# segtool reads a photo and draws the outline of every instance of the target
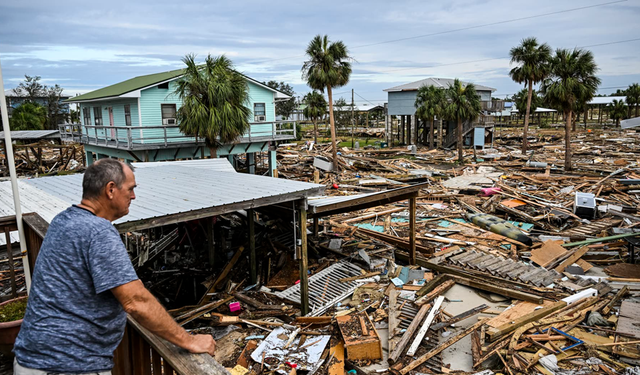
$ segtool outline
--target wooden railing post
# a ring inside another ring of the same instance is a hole
[[[132,149],[132,131],[131,127],[127,127],[127,143],[128,149]]]
[[[164,145],[167,146],[167,131],[166,127],[163,127],[164,139]]]

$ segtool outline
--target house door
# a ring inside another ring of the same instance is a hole
[[[109,121],[109,126],[112,127],[114,127],[114,120],[113,113],[113,109],[112,107],[108,107]],[[113,128],[111,130],[111,137],[112,139],[116,139],[116,130]]]

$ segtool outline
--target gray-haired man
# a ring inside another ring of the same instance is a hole
[[[174,321],[138,278],[118,233],[111,222],[128,214],[136,183],[133,171],[129,166],[113,159],[102,159],[87,168],[83,180],[83,195],[81,203],[68,208],[52,220],[37,259],[26,314],[15,345],[14,375],[44,374],[109,374],[113,365],[113,353],[122,338],[126,321],[126,313],[130,314],[146,328],[173,343],[194,353],[215,353],[215,342],[210,335],[190,335]]]

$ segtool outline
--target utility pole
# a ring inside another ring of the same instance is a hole
[[[351,102],[352,110],[351,118],[352,126],[352,150],[355,146],[354,139],[354,129],[355,125],[354,112],[354,89],[352,89],[352,104]]]

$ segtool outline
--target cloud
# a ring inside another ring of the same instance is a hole
[[[328,33],[331,39],[345,41],[355,59],[353,75],[345,90],[353,88],[366,98],[384,99],[384,88],[432,76],[457,77],[494,87],[503,92],[515,92],[521,87],[509,79],[508,51],[525,37],[534,36],[556,48],[594,45],[635,38],[639,33],[640,3],[630,1],[594,8],[565,12],[560,11],[601,3],[606,0],[517,2],[502,0],[434,0],[427,3],[419,0],[351,2],[328,0],[318,6],[305,2],[268,2],[254,0],[227,2],[144,0],[134,2],[122,0],[94,3],[77,0],[60,3],[41,0],[0,3],[0,55],[8,89],[20,82],[25,74],[42,76],[48,84],[59,83],[68,90],[82,92],[112,84],[136,76],[182,67],[181,58],[188,53],[195,53],[202,58],[208,54],[229,56],[239,70],[261,81],[275,80],[289,82],[300,95],[309,91],[301,77],[300,67],[305,59],[304,50],[314,35]],[[604,87],[626,85],[639,79],[640,65],[632,51],[638,50],[640,42],[633,42],[590,47],[599,65]]]

